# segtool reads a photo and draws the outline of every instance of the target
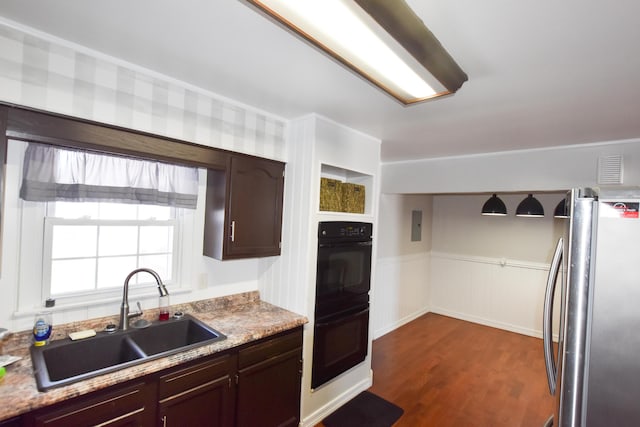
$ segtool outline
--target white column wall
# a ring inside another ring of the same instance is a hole
[[[282,255],[278,260],[266,259],[261,261],[262,272],[259,285],[261,296],[265,301],[290,309],[307,316],[309,321],[304,330],[301,425],[314,426],[336,409],[372,384],[371,351],[365,361],[315,390],[311,390],[311,376],[315,294],[315,276],[317,249],[317,231],[318,221],[366,221],[374,223],[374,240],[376,235],[377,201],[379,190],[380,141],[317,115],[310,115],[292,121],[289,126],[288,144],[290,148],[285,181],[285,202],[283,240],[284,245]],[[322,164],[368,176],[366,190],[370,204],[364,214],[335,213],[319,211],[319,195]],[[372,287],[375,291],[376,281],[375,264],[372,269]],[[373,255],[375,259],[378,244],[374,241]]]
[[[431,236],[432,231],[431,224],[432,196],[420,195],[397,195],[381,194],[379,206],[378,247],[376,285],[372,300],[372,327],[374,338],[378,338],[428,311],[429,291]],[[422,240],[415,242],[411,241],[412,210],[422,210]]]

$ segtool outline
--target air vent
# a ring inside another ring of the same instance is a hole
[[[598,177],[597,184],[623,184],[623,155],[612,155],[610,156],[600,156],[598,163]]]

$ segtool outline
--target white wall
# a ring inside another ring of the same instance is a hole
[[[490,196],[489,194],[467,195],[434,195],[434,201],[432,226],[433,230],[432,245],[433,252],[455,254],[459,255],[542,263],[550,262],[556,242],[562,231],[563,220],[553,218],[553,212],[556,206],[564,197],[566,193],[534,193],[535,198],[540,201],[545,211],[544,218],[531,218],[515,217],[517,205],[528,195],[525,193],[498,195],[507,207],[508,216],[485,216],[480,214],[483,205]]]
[[[48,35],[0,22],[0,101],[116,125],[244,153],[286,161],[288,153],[285,137],[287,122],[280,118],[176,80]],[[32,324],[32,315],[16,313],[20,279],[19,264],[39,263],[38,259],[19,259],[20,232],[20,202],[17,198],[17,182],[8,182],[3,215],[4,226],[2,267],[0,309],[0,326],[15,330],[28,329]],[[219,261],[200,256],[194,258],[190,268],[192,292],[172,296],[172,304],[259,289],[260,260]],[[54,313],[54,324],[114,314],[118,313],[119,301],[96,307],[84,307]],[[190,242],[194,254],[202,254],[202,239],[195,237]],[[152,299],[147,304],[155,304],[158,300]]]
[[[509,215],[505,217],[480,216],[481,207],[490,195],[433,195],[432,245],[430,278],[430,311],[533,336],[541,336],[542,326],[542,307],[547,273],[557,240],[562,234],[565,220],[553,218],[553,210],[565,193],[535,194],[545,209],[545,218],[519,218],[514,215],[517,204],[527,195],[523,193],[500,196],[507,206]]]
[[[597,171],[599,157],[620,154],[624,156],[624,184],[629,185],[640,185],[640,139],[575,146],[567,146],[549,149],[525,150],[479,155],[429,159],[403,162],[385,163],[382,167],[382,191],[386,193],[442,194],[449,193],[508,192],[527,191],[553,191],[566,190],[574,187],[593,186],[597,185]]]
[[[378,232],[376,236],[378,247],[376,283],[372,299],[372,328],[375,339],[427,312],[429,303],[430,254],[432,241],[432,196],[420,195],[398,195],[380,194]],[[411,241],[411,219],[413,210],[422,211],[422,226],[421,241]]]

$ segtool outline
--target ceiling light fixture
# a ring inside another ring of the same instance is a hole
[[[408,105],[456,92],[468,78],[420,19],[404,1],[366,0],[246,0],[276,20],[371,82],[404,104]]]
[[[501,199],[494,193],[485,203],[482,208],[481,214],[489,216],[507,216],[507,210],[505,205]]]
[[[528,194],[528,195],[525,199],[521,201],[517,208],[516,212],[516,216],[523,217],[544,217],[544,211],[543,207],[539,201],[535,198],[534,198],[532,194]]]

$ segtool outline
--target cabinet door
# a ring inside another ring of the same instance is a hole
[[[258,158],[233,156],[231,160],[227,220],[227,229],[230,234],[225,243],[225,258],[257,257],[279,255],[280,250],[284,177],[284,163]]]
[[[154,402],[155,390],[153,384],[135,383],[131,385],[93,393],[87,397],[79,398],[53,407],[40,410],[25,415],[24,425],[28,427],[32,426],[61,427],[66,427],[96,425],[114,427],[124,427],[145,426],[154,424],[155,406]]]
[[[0,427],[20,427],[22,426],[22,422],[20,417],[15,417],[17,418],[7,419],[9,420],[0,421]]]
[[[216,359],[173,371],[161,377],[159,384],[159,413],[160,425],[164,427],[173,426],[184,426],[215,427],[232,426],[234,412],[233,385],[231,379],[234,358],[230,356],[223,356]]]
[[[237,426],[242,427],[261,426],[265,427],[288,426],[295,426],[299,425],[301,379],[302,371],[302,329],[300,328],[294,332],[248,348],[240,351],[239,360],[238,384],[236,416]]]

